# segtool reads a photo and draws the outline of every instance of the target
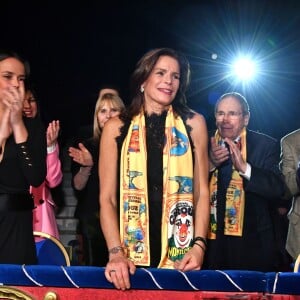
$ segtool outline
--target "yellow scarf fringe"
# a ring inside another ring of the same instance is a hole
[[[191,148],[184,123],[181,118],[174,115],[172,107],[171,106],[166,117],[165,130],[165,143],[163,151],[163,186],[162,205],[163,206],[161,236],[162,240],[161,259],[158,267],[169,268],[173,268],[174,261],[182,258],[186,252],[190,249],[193,236],[193,161]],[[146,266],[150,265],[149,217],[148,206],[147,167],[147,161],[144,111],[135,116],[131,122],[128,132],[123,144],[121,154],[120,185],[120,231],[122,244],[126,248],[128,257],[134,261],[136,265]]]
[[[226,192],[225,224],[224,231],[224,235],[242,236],[243,228],[244,217],[245,199],[245,193],[243,187],[243,179],[237,170],[232,166],[232,177]],[[217,225],[217,206],[218,172],[218,168],[212,174],[209,186],[210,190],[210,224],[208,236],[209,239],[216,239]],[[240,136],[241,147],[242,157],[246,161],[247,154],[246,149],[246,129],[244,128]],[[222,140],[217,129],[215,134],[216,142],[220,144]]]

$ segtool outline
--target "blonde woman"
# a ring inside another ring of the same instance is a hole
[[[78,143],[78,147],[69,147],[69,156],[73,159],[72,168],[72,185],[78,197],[78,202],[75,215],[79,220],[78,230],[82,237],[83,241],[83,254],[84,264],[95,266],[104,266],[108,259],[105,241],[100,227],[99,214],[99,182],[98,169],[99,143],[104,125],[109,119],[118,115],[125,110],[124,103],[118,95],[118,91],[111,89],[101,89],[95,108],[93,127],[93,137]]]

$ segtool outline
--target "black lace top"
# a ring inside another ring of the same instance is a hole
[[[148,190],[149,212],[150,232],[150,244],[151,262],[150,267],[157,267],[160,261],[161,249],[161,228],[162,206],[163,184],[163,148],[164,144],[165,122],[167,111],[160,115],[154,114],[149,116],[145,114],[146,134],[147,156],[147,168]],[[121,129],[121,135],[117,138],[119,158],[120,158],[122,144],[126,136],[130,124],[130,120],[126,121]],[[188,134],[190,133],[190,127],[186,126]],[[183,118],[185,124],[186,119]]]

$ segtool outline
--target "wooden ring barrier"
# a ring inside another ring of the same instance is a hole
[[[24,300],[37,300],[37,299],[25,292],[17,288],[6,286],[0,286],[0,299],[5,299]]]

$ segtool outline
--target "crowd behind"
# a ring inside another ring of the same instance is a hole
[[[300,128],[277,140],[263,133],[255,132],[248,128],[251,110],[245,97],[236,91],[223,94],[215,104],[215,130],[207,130],[205,117],[190,108],[185,94],[190,82],[190,67],[185,55],[173,49],[159,48],[148,51],[137,63],[131,78],[131,104],[126,108],[117,87],[107,86],[100,89],[94,112],[92,134],[88,137],[76,137],[73,144],[67,150],[71,160],[72,186],[78,201],[75,216],[78,220],[77,232],[83,248],[82,264],[90,266],[105,266],[105,277],[119,289],[130,289],[130,276],[139,266],[177,269],[183,271],[206,269],[274,271],[290,271],[300,252],[300,203]],[[60,204],[53,190],[61,184],[63,177],[59,140],[60,120],[54,120],[48,124],[43,124],[36,93],[30,80],[30,70],[28,62],[15,52],[0,50],[0,263],[37,264],[33,231],[45,232],[60,240],[56,217]]]

